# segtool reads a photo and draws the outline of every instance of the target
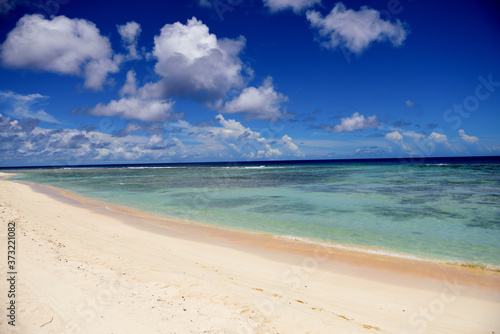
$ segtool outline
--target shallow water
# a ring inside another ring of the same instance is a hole
[[[492,163],[434,163],[430,164],[372,163],[265,163],[255,166],[221,165],[149,167],[39,169],[26,170],[17,178],[70,190],[83,195],[164,215],[221,226],[319,242],[330,242],[373,247],[373,251],[388,253],[400,252],[412,256],[446,262],[471,264],[483,267],[500,268],[500,164],[494,160]]]

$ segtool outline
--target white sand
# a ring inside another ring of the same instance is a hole
[[[6,317],[8,281],[0,279],[1,307],[0,333],[134,333],[468,333],[500,333],[500,274],[478,270],[432,266],[424,270],[409,270],[419,264],[400,265],[397,271],[393,263],[386,268],[372,264],[381,262],[365,256],[346,264],[346,254],[303,251],[264,237],[269,245],[261,247],[249,241],[242,245],[244,237],[231,242],[223,232],[217,238],[217,230],[190,235],[185,234],[194,229],[205,230],[188,224],[184,231],[181,223],[171,222],[177,228],[161,228],[153,224],[156,219],[119,214],[100,208],[87,207],[74,200],[37,192],[27,185],[0,179],[0,254],[0,272],[7,277],[7,223],[16,221],[16,327],[10,326]],[[445,274],[434,276],[432,268]]]

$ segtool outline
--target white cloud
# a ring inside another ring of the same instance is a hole
[[[402,142],[403,138],[403,136],[397,131],[393,131],[395,132],[388,133],[385,135],[385,139],[386,139],[393,142],[398,143]]]
[[[117,28],[120,35],[125,46],[129,52],[128,59],[141,59],[137,52],[137,44],[139,36],[141,32],[141,28],[139,24],[133,21],[132,21],[122,25],[118,25]]]
[[[428,140],[429,139],[437,143],[447,143],[448,141],[447,137],[446,135],[434,132],[433,132],[428,136]]]
[[[148,149],[156,150],[167,149],[176,145],[175,144],[170,142],[161,135],[160,134],[156,134],[151,136],[148,141],[144,147]]]
[[[399,151],[403,153],[410,153],[412,152],[411,148],[404,144],[403,140],[403,136],[397,131],[392,131],[394,132],[388,133],[385,135],[385,139],[391,144],[392,148],[394,148]]]
[[[237,148],[241,158],[274,158],[285,155],[292,157],[303,156],[303,154],[298,147],[288,135],[284,135],[276,144],[281,144],[283,151],[276,147],[272,148],[271,144],[275,141],[262,137],[260,133],[243,126],[240,122],[230,119],[226,120],[223,116],[219,114],[216,119],[222,127],[209,127],[200,129],[206,135],[210,134],[221,139],[224,145],[231,144],[233,149]]]
[[[412,101],[408,99],[409,100],[405,100],[407,101],[405,102],[408,107],[412,107],[415,106],[415,103]]]
[[[169,100],[154,100],[156,99],[146,100],[135,97],[126,97],[128,98],[123,98],[117,101],[113,100],[106,105],[100,104],[89,110],[89,114],[96,116],[108,116],[106,117],[119,116],[128,119],[135,119],[148,122],[155,121],[163,121],[170,119],[176,118],[179,116],[173,113],[172,109],[174,102]]]
[[[409,154],[419,156],[448,155],[451,151],[456,151],[450,144],[446,135],[437,132],[433,132],[428,136],[410,131],[403,132],[402,134],[396,131],[385,134],[385,138],[391,145],[391,147],[397,151],[392,153]],[[414,139],[408,143],[404,143],[404,139],[407,137]]]
[[[472,144],[477,143],[479,140],[479,138],[474,136],[468,136],[463,129],[460,129],[459,132],[459,134],[462,140],[467,143]]]
[[[333,126],[333,132],[350,132],[358,130],[362,130],[372,128],[379,126],[381,122],[377,118],[375,115],[366,118],[362,115],[356,112],[350,117],[345,118],[341,118],[341,124]]]
[[[443,143],[448,144],[448,140],[446,135],[438,133],[439,132],[433,132],[428,136],[427,137],[423,134],[414,132],[415,131],[406,131],[402,133],[405,137],[409,137],[413,139],[415,143],[416,142],[428,141],[432,141],[436,143]]]
[[[24,164],[31,163],[61,165],[77,165],[86,164],[96,161],[124,162],[137,160],[146,161],[168,160],[176,157],[181,158],[186,151],[182,142],[175,137],[165,138],[158,134],[147,137],[127,135],[122,137],[117,137],[95,130],[89,131],[73,129],[46,129],[38,127],[31,120],[13,120],[0,114],[0,156],[2,156],[1,165],[20,163]]]
[[[200,59],[209,55],[214,50],[218,49],[217,37],[213,34],[209,34],[209,28],[195,17],[187,21],[187,25],[177,22],[173,24],[166,24],[161,30],[161,34],[155,37],[155,45],[153,53],[158,59],[159,63],[157,64],[158,72],[168,74],[168,68],[163,67],[167,65],[164,61],[171,59],[182,54],[184,60],[188,63],[191,64]]]
[[[292,9],[296,13],[298,13],[317,4],[321,3],[321,0],[263,0],[265,6],[269,7],[272,12],[283,11],[281,10]]]
[[[253,87],[248,87],[243,90],[240,95],[234,98],[233,100],[226,102],[220,112],[229,114],[238,113],[244,113],[248,118],[274,121],[286,115],[280,110],[280,103],[287,101],[287,97],[282,94],[275,91],[271,78],[269,77],[264,81],[263,85],[257,88]]]
[[[300,151],[300,150],[296,144],[295,144],[290,136],[286,135],[285,135],[281,138],[281,142],[286,151],[287,151],[296,156],[304,156],[304,153]]]
[[[359,11],[348,9],[341,3],[337,3],[329,14],[324,18],[320,12],[313,10],[307,11],[306,16],[312,27],[318,29],[319,33],[324,39],[322,45],[328,48],[334,49],[338,47],[344,47],[355,53],[361,53],[373,43],[387,41],[391,42],[393,46],[401,46],[408,33],[398,19],[393,23],[382,19],[379,12],[366,6],[361,7]]]
[[[238,140],[239,139],[245,138],[246,140],[250,139],[259,141],[260,137],[260,133],[253,131],[249,128],[244,127],[241,123],[233,119],[226,120],[221,114],[216,116],[216,120],[219,122],[222,127],[211,127],[207,129],[211,133],[216,134],[216,135],[227,139],[230,138]]]
[[[36,107],[36,105],[48,99],[49,97],[38,94],[33,94],[23,95],[17,94],[11,91],[0,91],[0,101],[4,102],[8,105],[8,109],[6,109],[6,113],[16,118],[30,118],[51,123],[60,123],[53,116],[47,113],[43,109],[36,110],[36,111],[32,109]]]
[[[126,82],[119,92],[120,96],[129,95],[134,95],[136,92],[136,75],[135,71],[131,70],[127,72],[126,78]]]
[[[182,98],[191,97],[199,101],[207,102],[216,99],[224,98],[230,89],[241,87],[244,83],[242,75],[243,67],[238,55],[245,45],[245,39],[241,37],[237,39],[218,39],[214,34],[210,34],[207,26],[194,17],[187,21],[186,25],[177,22],[173,24],[167,24],[161,29],[161,33],[154,38],[154,48],[152,54],[157,60],[155,70],[163,79],[158,82],[145,86],[141,93],[148,96],[165,97],[177,96]]]
[[[265,157],[268,158],[272,158],[282,156],[283,154],[280,150],[276,148],[274,149],[268,144],[266,142],[265,147],[265,149],[263,150],[259,150],[256,157],[259,158]]]
[[[403,132],[403,135],[413,138],[415,140],[420,140],[426,137],[425,136],[425,135],[418,133],[417,133],[413,131],[405,131],[407,132]]]
[[[28,68],[72,75],[83,76],[85,80],[85,87],[93,89],[100,89],[106,80],[108,74],[117,72],[120,57],[113,58],[113,53],[108,38],[101,36],[95,24],[83,19],[70,19],[64,16],[57,16],[50,20],[44,19],[42,15],[25,15],[18,22],[15,28],[9,33],[5,42],[1,47],[0,56],[5,66],[16,68]]]
[[[227,159],[240,159],[267,158],[271,159],[281,157],[300,157],[304,155],[299,148],[288,135],[284,135],[280,140],[276,140],[263,137],[261,133],[254,131],[250,128],[233,119],[225,119],[220,113],[216,118],[217,123],[212,126],[201,126],[191,125],[183,119],[169,125],[173,128],[180,138],[186,135],[190,142],[197,141],[199,145],[190,146],[189,151],[192,156],[198,156],[198,158],[206,158],[212,156],[223,157]]]
[[[122,137],[127,135],[133,133],[144,131],[146,131],[144,123],[128,122],[126,127],[115,134],[115,136]]]

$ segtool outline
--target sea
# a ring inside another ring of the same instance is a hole
[[[500,270],[500,157],[470,157],[459,158],[281,161],[122,165],[76,166],[16,169],[16,179],[65,189],[84,196],[157,214],[225,228],[267,234],[276,237],[388,255],[478,267],[491,270]]]

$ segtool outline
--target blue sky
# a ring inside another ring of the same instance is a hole
[[[0,0],[0,166],[167,162],[410,157],[500,155],[500,5],[495,1],[397,1],[257,0],[131,1],[90,3],[78,0]]]

